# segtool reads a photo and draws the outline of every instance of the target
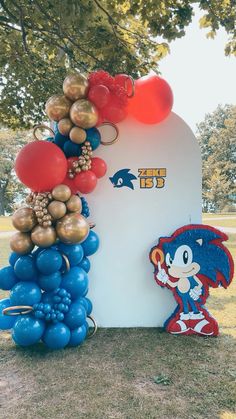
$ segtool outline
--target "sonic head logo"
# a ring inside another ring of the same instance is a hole
[[[134,189],[134,185],[133,185],[132,181],[137,179],[136,176],[131,173],[129,173],[130,169],[122,169],[118,171],[113,175],[114,176],[109,178],[115,189],[116,188],[127,187],[131,189]]]

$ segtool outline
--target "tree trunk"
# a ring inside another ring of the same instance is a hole
[[[0,216],[5,215],[5,200],[4,193],[3,189],[0,189]]]

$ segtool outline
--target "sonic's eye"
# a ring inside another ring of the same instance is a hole
[[[117,182],[118,185],[122,185],[123,181],[122,178],[119,178]]]
[[[192,251],[190,247],[186,245],[181,245],[181,246],[177,248],[173,261],[173,265],[181,267],[183,267],[192,263],[193,257]]]
[[[169,253],[167,253],[166,258],[166,265],[169,266],[173,263],[173,260],[171,258]]]
[[[187,264],[188,262],[188,253],[186,249],[183,253],[183,260],[184,264]]]

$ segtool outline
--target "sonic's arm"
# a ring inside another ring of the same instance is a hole
[[[199,278],[198,277],[194,275],[193,277],[197,283],[199,285],[197,285],[192,289],[191,289],[189,293],[192,299],[196,301],[196,299],[197,301],[202,293],[202,289],[203,285]]]
[[[169,278],[168,274],[166,272],[161,266],[160,262],[158,262],[158,270],[156,274],[156,279],[162,283],[164,285],[168,284],[170,287],[175,288],[177,285],[177,283],[173,283]]]

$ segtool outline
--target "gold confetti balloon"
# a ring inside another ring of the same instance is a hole
[[[66,77],[63,83],[63,91],[66,97],[68,97],[70,100],[75,101],[82,98],[85,98],[88,91],[88,87],[89,87],[87,78],[84,75],[76,73],[75,74],[71,74]]]
[[[82,202],[80,198],[76,195],[72,195],[70,199],[66,202],[67,209],[71,212],[81,212],[82,210]]]
[[[84,241],[87,237],[89,233],[89,225],[85,218],[81,214],[77,213],[66,214],[61,220],[57,222],[56,228],[57,234],[60,240],[64,243],[72,244],[75,243],[80,243]]]
[[[54,200],[49,204],[47,208],[49,213],[50,213],[54,220],[60,219],[61,218],[65,215],[67,211],[67,207],[66,206],[63,202]]]
[[[52,190],[52,196],[55,200],[65,202],[71,197],[71,192],[70,188],[67,185],[61,184],[57,186]]]
[[[35,227],[32,232],[31,235],[32,242],[36,245],[40,247],[49,247],[54,244],[57,238],[56,232],[54,228],[52,227],[43,227],[39,225]]]
[[[73,127],[70,132],[69,135],[71,141],[77,144],[83,144],[86,139],[86,131],[84,129],[77,127]]]
[[[79,127],[86,129],[90,128],[95,126],[98,120],[98,114],[97,110],[93,104],[90,101],[83,99],[82,99],[75,101],[70,110],[70,117],[73,123]]]
[[[32,230],[33,228],[37,223],[37,221],[36,216],[34,210],[28,207],[23,207],[15,211],[12,217],[12,223],[14,227],[18,230],[22,232],[28,232]]]
[[[11,250],[22,255],[30,253],[33,249],[34,248],[34,244],[31,239],[30,234],[21,232],[17,232],[12,236],[10,240],[10,244]]]
[[[58,124],[58,129],[61,135],[68,136],[71,129],[72,129],[73,125],[72,120],[71,122],[70,118],[64,118],[60,120]]]
[[[58,121],[68,116],[70,110],[71,104],[70,100],[63,95],[53,95],[48,99],[46,103],[45,110],[48,116],[51,120]]]

